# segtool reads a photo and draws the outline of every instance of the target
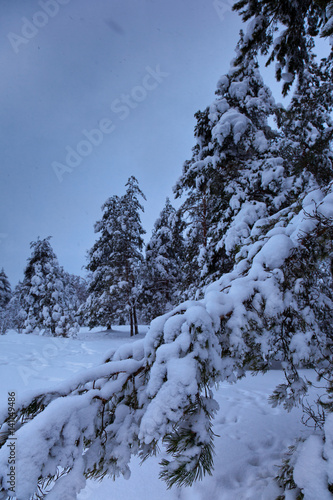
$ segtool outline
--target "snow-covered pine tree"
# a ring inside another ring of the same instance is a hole
[[[99,237],[88,253],[88,257],[89,261],[86,267],[89,273],[88,278],[88,296],[84,305],[81,310],[84,320],[90,328],[97,326],[105,326],[109,329],[112,329],[112,322],[118,322],[116,299],[111,295],[110,291],[111,287],[114,283],[114,262],[111,258],[117,248],[117,241],[120,231],[120,198],[115,195],[107,199],[102,206],[103,215],[101,220],[96,222],[94,229],[95,233],[99,233]]]
[[[145,260],[142,267],[140,283],[141,289],[141,298],[140,302],[141,316],[144,320],[149,322],[156,317],[165,313],[178,303],[181,284],[183,283],[184,277],[183,267],[184,259],[184,246],[182,234],[182,223],[175,209],[171,204],[169,198],[167,198],[165,205],[154,225],[151,238],[146,247]]]
[[[140,212],[143,208],[139,201],[139,197],[145,198],[138,185],[138,181],[133,176],[128,179],[126,193],[121,197],[113,196],[106,201],[102,207],[103,213],[102,219],[95,224],[95,232],[101,234],[89,253],[89,262],[86,269],[90,272],[88,291],[88,297],[84,307],[85,315],[89,327],[98,326],[107,326],[110,330],[112,322],[124,322],[128,316],[131,326],[131,335],[138,332],[136,304],[138,298],[137,277],[140,265],[143,259],[142,253],[143,241],[142,236],[144,232],[140,218]]]
[[[207,233],[210,228],[211,218],[215,199],[207,193],[206,187],[202,185],[197,189],[196,183],[194,178],[191,174],[190,179],[185,179],[184,174],[175,187],[176,198],[181,196],[186,189],[186,198],[178,212],[183,222],[184,230],[184,262],[183,271],[184,277],[181,288],[183,299],[198,297],[201,284],[207,245]],[[185,162],[182,172],[187,172],[191,162]],[[203,113],[198,112],[196,115],[198,120],[201,121]]]
[[[331,332],[333,301],[332,286],[332,232],[333,216],[331,208],[332,190],[332,98],[333,94],[332,51],[329,57],[318,62],[313,54],[314,42],[310,35],[317,35],[320,27],[322,36],[332,35],[332,2],[275,2],[244,2],[237,3],[236,8],[242,4],[248,7],[247,18],[254,17],[247,38],[247,46],[243,47],[241,60],[253,46],[265,53],[274,40],[274,48],[268,61],[278,58],[277,77],[284,79],[284,94],[297,76],[296,88],[289,107],[277,113],[279,125],[284,132],[279,147],[285,168],[294,180],[293,185],[298,187],[303,206],[308,205],[305,214],[304,226],[298,234],[297,242],[281,268],[283,279],[281,286],[282,296],[285,302],[282,315],[277,314],[278,325],[273,321],[264,326],[270,330],[270,342],[276,343],[276,351],[271,348],[271,355],[282,359],[287,381],[276,389],[272,397],[273,404],[282,403],[287,409],[296,404],[302,404],[305,421],[317,429],[317,435],[298,442],[287,455],[279,477],[280,484],[288,489],[293,488],[300,498],[331,498],[333,480],[331,472],[333,466],[330,443],[333,437],[332,400],[332,336]],[[299,371],[300,366],[314,369],[317,373],[323,392],[312,406],[307,403],[305,397],[309,381],[302,377]],[[277,22],[288,28],[275,40],[274,31]],[[318,482],[311,473],[314,469],[322,474],[323,480]],[[291,19],[296,16],[303,32],[297,30]],[[293,36],[302,38],[301,43],[291,43]],[[291,211],[299,210],[295,204]]]
[[[65,273],[65,293],[68,298],[68,301],[73,312],[79,325],[80,326],[84,326],[84,317],[81,312],[81,308],[84,308],[84,304],[85,304],[88,297],[88,286],[87,281],[83,278],[79,276],[67,273]]]
[[[7,306],[6,317],[8,321],[8,328],[15,330],[21,333],[23,331],[26,314],[23,308],[24,300],[24,294],[23,285],[20,281],[16,286],[13,291],[12,296]]]
[[[11,298],[12,294],[11,290],[11,286],[7,276],[3,268],[2,268],[0,272],[0,308],[5,308],[9,302]]]
[[[118,248],[113,257],[118,264],[117,273],[117,282],[113,284],[112,294],[119,299],[119,307],[122,307],[127,313],[130,323],[130,330],[131,336],[138,333],[137,303],[139,296],[139,286],[138,279],[143,260],[143,256],[142,251],[144,242],[142,237],[145,232],[142,226],[140,212],[145,211],[139,199],[146,200],[145,196],[139,187],[137,179],[131,175],[126,184],[127,188],[125,194],[121,199],[120,232],[118,239]]]
[[[59,336],[64,336],[75,335],[77,331],[77,325],[74,312],[70,304],[70,297],[66,296],[66,277],[64,271],[59,265],[58,261],[50,243],[50,237],[43,239],[39,239],[31,244],[32,253],[24,272],[24,279],[22,285],[23,298],[22,307],[25,316],[24,329],[25,334],[37,331],[44,331],[52,335]]]
[[[226,272],[230,271],[234,262],[234,252],[242,245],[242,238],[247,236],[250,228],[258,218],[280,208],[283,202],[281,198],[283,169],[277,145],[278,136],[270,128],[267,121],[269,116],[275,112],[274,100],[268,87],[264,85],[254,51],[249,51],[240,64],[235,59],[232,63],[228,74],[223,76],[218,83],[217,98],[204,112],[198,112],[195,133],[197,143],[193,150],[192,159],[184,164],[183,173],[175,187],[176,197],[186,196],[181,209],[188,225],[186,242],[189,260],[189,274],[195,289],[212,281]],[[245,38],[242,32],[236,52],[237,57],[241,52]],[[227,230],[234,219],[236,223],[231,231]]]
[[[75,300],[77,307],[83,303],[84,303],[87,297],[87,283],[86,279],[85,279],[80,276],[69,274],[69,280],[72,285],[74,289],[74,294]]]
[[[67,272],[63,271],[63,277],[64,289],[63,296],[68,309],[70,312],[71,317],[75,318],[76,322],[81,326],[84,326],[83,318],[80,312],[81,307],[85,304],[87,297],[87,285],[86,280],[79,276],[74,275]]]
[[[0,272],[0,334],[4,334],[9,327],[8,316],[8,304],[10,300],[12,295],[11,288],[8,278],[3,268],[2,268]]]

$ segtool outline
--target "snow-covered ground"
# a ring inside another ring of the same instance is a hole
[[[189,488],[167,490],[165,484],[158,479],[160,457],[151,458],[141,466],[136,458],[132,460],[132,474],[129,480],[120,478],[115,481],[106,478],[102,483],[89,481],[86,488],[79,495],[79,500],[145,500],[149,499],[168,500],[274,500],[281,492],[273,480],[283,453],[296,437],[307,435],[310,431],[300,423],[301,413],[298,408],[289,413],[281,408],[272,408],[268,403],[267,399],[277,384],[283,381],[283,374],[277,369],[264,375],[248,376],[233,385],[223,384],[216,390],[216,398],[220,406],[220,410],[215,420],[215,469],[213,475]],[[54,384],[102,361],[107,352],[126,342],[136,340],[130,337],[126,327],[118,327],[114,332],[81,330],[77,339],[65,339],[19,334],[12,332],[0,337],[0,410],[6,406],[8,392],[15,391],[17,396],[21,398],[25,391],[37,388],[50,388]],[[285,499],[290,500],[296,498],[290,491]],[[144,336],[145,327],[141,327],[139,337]]]

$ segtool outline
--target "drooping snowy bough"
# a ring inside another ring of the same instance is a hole
[[[332,337],[330,327],[332,319],[332,286],[330,269],[332,252],[333,188],[325,191],[317,189],[298,202],[271,217],[260,218],[250,227],[249,235],[237,256],[234,270],[208,287],[203,300],[185,302],[169,313],[154,320],[145,338],[122,347],[108,355],[103,365],[89,369],[48,393],[33,394],[17,402],[16,414],[17,462],[16,497],[20,500],[36,498],[72,500],[85,484],[85,478],[101,478],[105,476],[129,475],[129,460],[134,453],[144,459],[157,452],[159,443],[163,442],[169,457],[161,462],[161,476],[170,485],[188,485],[213,469],[213,441],[212,420],[218,408],[211,389],[220,381],[235,381],[250,369],[255,371],[268,369],[273,360],[280,360],[286,375],[286,383],[276,388],[272,398],[273,404],[281,402],[288,408],[301,402],[309,383],[298,374],[298,367],[315,367],[328,395],[332,389]],[[331,406],[328,396],[320,401],[322,410],[316,421],[322,433],[316,436],[316,447],[324,452],[316,454],[321,470],[326,467],[322,487],[327,494],[332,470],[332,419],[319,420]],[[9,433],[7,414],[2,414],[0,461],[2,499],[11,493],[7,474]],[[297,457],[304,462],[304,454],[311,443],[305,443]],[[287,469],[297,476],[297,458]],[[296,484],[301,488],[306,489],[306,484]],[[300,473],[300,483],[306,476]]]

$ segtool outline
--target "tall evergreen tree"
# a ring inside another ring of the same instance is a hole
[[[112,327],[112,322],[117,322],[119,319],[117,315],[117,306],[116,301],[110,292],[111,287],[114,283],[113,274],[113,266],[114,262],[111,261],[111,256],[117,247],[117,239],[120,232],[120,200],[118,196],[112,196],[102,206],[103,215],[101,220],[96,222],[94,227],[95,233],[99,233],[99,237],[89,252],[88,257],[89,261],[87,265],[87,270],[89,271],[88,286],[88,296],[85,304],[83,307],[83,313],[85,320],[90,328],[97,326],[105,326],[110,330]]]
[[[141,287],[142,302],[141,300],[142,315],[145,321],[150,321],[154,318],[170,310],[179,300],[179,294],[184,278],[183,266],[184,262],[184,246],[182,234],[182,223],[175,209],[171,204],[168,197],[166,203],[155,223],[151,238],[146,247],[145,261],[142,268]]]
[[[129,317],[131,330],[131,335],[138,334],[138,329],[137,304],[139,293],[138,284],[138,278],[143,258],[142,251],[144,242],[142,237],[145,232],[142,225],[140,214],[144,209],[140,202],[140,198],[147,199],[139,187],[137,179],[132,175],[126,184],[127,188],[125,194],[121,199],[120,232],[118,236],[118,250],[111,256],[117,264],[116,281],[113,286],[112,293],[119,299],[119,307],[125,308]]]
[[[26,334],[36,331],[45,330],[52,335],[61,336],[75,335],[77,328],[74,312],[70,303],[70,298],[66,294],[66,277],[64,271],[60,266],[50,243],[50,237],[30,243],[32,253],[28,261],[24,274],[24,279],[22,284],[23,298],[23,310],[25,314],[24,330]]]
[[[101,325],[111,328],[111,322],[122,322],[127,316],[131,326],[131,335],[138,333],[137,309],[138,291],[137,279],[143,258],[142,252],[143,242],[142,236],[145,232],[141,224],[140,213],[144,209],[138,198],[146,198],[140,189],[136,178],[132,176],[128,179],[126,192],[122,197],[114,196],[108,199],[102,208],[104,217],[96,223],[94,231],[101,234],[89,253],[89,262],[86,269],[91,273],[88,291],[88,297],[85,308],[89,327]]]
[[[202,185],[197,189],[196,183],[192,184],[192,178],[189,183],[183,177],[178,182],[177,186],[175,187],[176,197],[182,196],[185,190],[184,187],[186,183],[186,197],[179,211],[184,227],[184,277],[182,289],[184,298],[191,298],[196,295],[202,283],[203,268],[205,267],[205,261],[208,237],[208,232],[211,227],[211,216],[213,209],[215,199],[208,194],[206,186]],[[190,162],[186,162],[183,167],[185,172]],[[200,119],[197,113],[198,120]]]
[[[230,72],[219,80],[216,100],[203,112],[198,112],[195,133],[197,143],[193,150],[192,159],[184,164],[183,173],[175,188],[176,196],[186,196],[181,210],[186,214],[189,226],[187,243],[191,265],[197,270],[194,279],[195,288],[215,279],[223,273],[230,270],[233,264],[232,252],[241,245],[242,237],[248,234],[249,229],[264,212],[281,205],[278,192],[281,188],[282,159],[278,155],[276,143],[277,136],[268,125],[267,118],[275,112],[275,106],[271,91],[264,84],[260,74],[255,52],[251,50],[239,65],[237,59],[232,62]],[[227,233],[227,228],[236,217],[243,222],[234,234]],[[235,53],[240,54],[244,43],[244,37],[242,33]],[[243,212],[245,199],[247,214]]]

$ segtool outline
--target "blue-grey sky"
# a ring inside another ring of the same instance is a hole
[[[86,252],[96,240],[92,225],[101,217],[101,205],[110,195],[123,193],[125,183],[131,174],[136,176],[147,199],[143,221],[148,237],[167,196],[172,197],[172,187],[181,173],[183,162],[191,156],[195,112],[206,107],[213,100],[217,79],[228,70],[241,26],[238,16],[230,10],[231,0],[98,0],[18,0],[2,4],[0,54],[2,73],[0,84],[1,115],[0,260],[13,286],[21,278],[30,252],[30,241],[52,235],[52,244],[60,263],[68,272],[84,275],[82,268],[86,263]]]

